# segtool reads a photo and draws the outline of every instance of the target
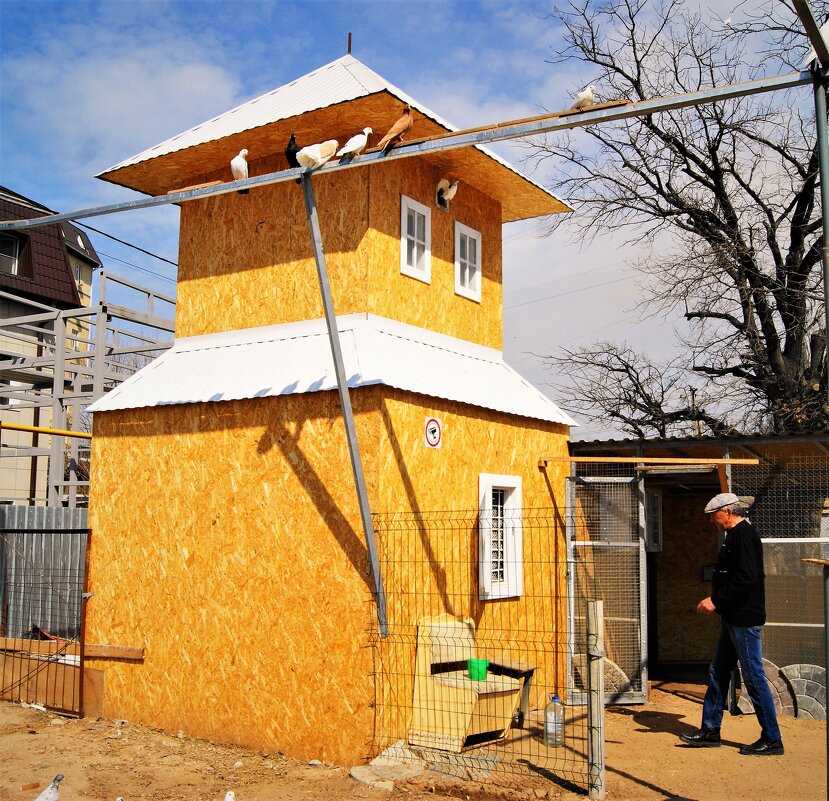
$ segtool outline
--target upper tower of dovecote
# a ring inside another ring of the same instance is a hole
[[[336,314],[371,313],[499,349],[502,344],[502,223],[571,210],[566,204],[483,146],[471,146],[340,171],[316,173],[312,179]],[[408,105],[415,122],[405,141],[430,137],[457,129],[349,55],[254,99],[101,172],[98,177],[154,196],[206,183],[232,180],[230,160],[247,148],[250,177],[289,168],[284,151],[292,132],[300,147],[336,138],[340,145],[366,127],[372,128],[367,150],[374,148]],[[176,337],[182,337],[319,318],[323,311],[301,186],[291,181],[253,189],[247,194],[232,193],[182,204],[177,299]],[[442,179],[459,185],[447,208],[437,202],[437,186]]]

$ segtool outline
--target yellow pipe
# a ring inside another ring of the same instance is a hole
[[[91,433],[57,429],[19,424],[8,423],[0,421],[0,429],[6,429],[39,433],[89,439],[93,438]]]

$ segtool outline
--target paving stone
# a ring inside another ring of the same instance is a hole
[[[357,781],[378,790],[391,791],[395,788],[392,781],[387,780],[377,775],[371,766],[363,765],[351,767],[349,775]]]

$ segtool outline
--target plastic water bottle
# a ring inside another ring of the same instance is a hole
[[[545,706],[544,725],[544,745],[548,747],[561,747],[564,743],[564,708],[557,694],[555,693],[550,693],[549,698],[549,703]]]

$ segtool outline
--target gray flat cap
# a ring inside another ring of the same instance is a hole
[[[707,515],[728,506],[739,504],[740,500],[736,494],[730,493],[721,493],[712,498],[706,505],[704,511]]]

